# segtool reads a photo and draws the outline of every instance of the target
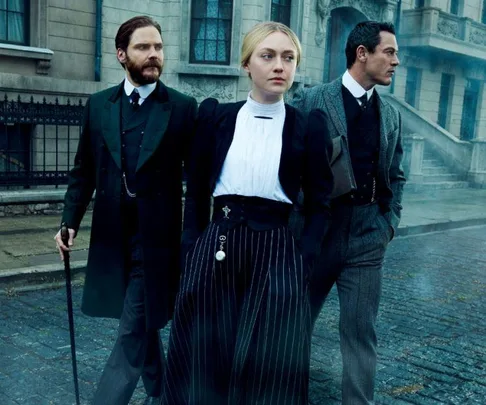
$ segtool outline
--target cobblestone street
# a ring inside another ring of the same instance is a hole
[[[376,394],[376,404],[453,404],[462,405],[486,403],[486,226],[398,238],[390,245],[385,266],[382,303],[378,323],[379,355]],[[0,296],[0,405],[74,404],[68,327],[64,289],[52,289],[33,292]],[[311,405],[340,404],[340,380],[341,360],[338,341],[338,306],[336,293],[334,289],[317,322],[313,341],[311,371]],[[74,296],[78,365],[82,403],[88,404],[114,341],[117,321],[88,318],[80,313],[81,287],[74,287]],[[144,397],[143,387],[139,386],[131,403],[141,404]],[[166,343],[168,330],[163,330],[162,337]]]

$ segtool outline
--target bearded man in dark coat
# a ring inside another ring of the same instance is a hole
[[[119,85],[92,95],[86,105],[83,127],[73,169],[70,173],[62,220],[69,228],[69,246],[64,245],[58,232],[55,238],[60,253],[71,248],[84,213],[96,190],[93,212],[91,237],[82,304],[82,310],[88,316],[120,318],[117,339],[98,386],[93,403],[97,405],[127,405],[141,376],[147,393],[146,403],[156,403],[160,394],[165,358],[158,332],[170,319],[179,277],[179,259],[182,203],[182,166],[191,142],[197,107],[196,100],[166,86],[159,80],[163,65],[163,44],[160,25],[149,17],[140,16],[130,19],[121,25],[116,36],[117,58],[127,74]]]

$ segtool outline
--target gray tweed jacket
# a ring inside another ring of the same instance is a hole
[[[383,194],[388,196],[380,201],[380,205],[384,206],[385,217],[396,232],[401,216],[403,187],[406,182],[401,164],[403,153],[401,138],[401,116],[397,110],[377,94],[380,118],[380,149],[378,181],[387,189]],[[332,123],[330,129],[332,138],[342,136],[347,139],[347,126],[342,91],[342,78],[340,77],[331,83],[323,84],[297,91],[290,103],[307,114],[313,109],[323,109],[328,115]],[[345,148],[344,153],[349,154],[349,150]]]

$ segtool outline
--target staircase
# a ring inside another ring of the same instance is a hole
[[[439,156],[433,151],[432,147],[426,143],[425,146],[422,164],[422,172],[423,176],[421,182],[408,182],[406,185],[407,190],[412,191],[420,191],[444,189],[463,189],[469,187],[469,183],[459,174],[452,172],[449,166],[445,164]]]

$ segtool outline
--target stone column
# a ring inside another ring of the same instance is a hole
[[[382,13],[381,20],[384,21],[394,23],[396,22],[396,17],[397,4],[397,0],[386,0],[386,1],[383,8],[382,9]]]
[[[486,188],[486,139],[476,139],[471,141],[473,145],[473,149],[470,168],[468,175],[468,180],[475,186],[481,188]]]
[[[436,33],[438,29],[439,17],[439,10],[437,9],[428,9],[430,10],[425,10],[423,11],[421,32],[425,34],[431,34]]]
[[[410,170],[409,174],[408,179],[411,182],[421,183],[423,180],[423,171],[422,171],[424,151],[424,138],[416,134],[412,134],[409,138],[409,141],[411,145],[410,150]]]

